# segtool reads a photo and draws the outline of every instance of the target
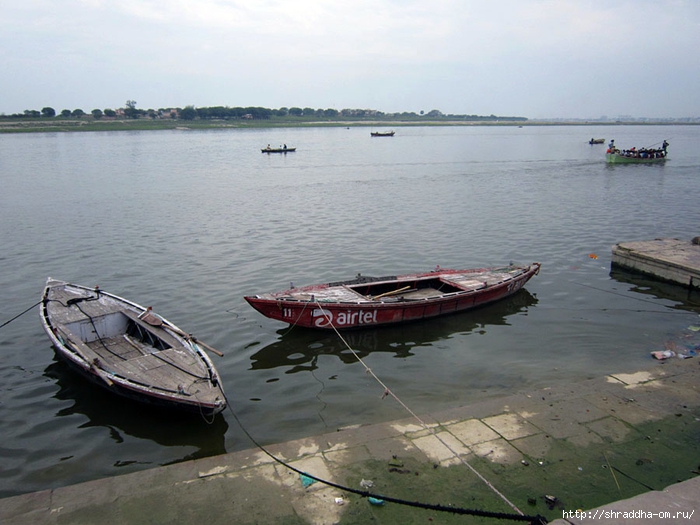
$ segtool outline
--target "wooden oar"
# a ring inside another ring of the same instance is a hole
[[[215,349],[209,345],[199,340],[192,335],[188,334],[181,330],[175,327],[168,323],[164,324],[164,326],[171,330],[188,339],[189,339],[197,344],[202,346],[221,357],[225,356],[223,353]]]
[[[162,327],[164,323],[166,327],[186,338],[191,340],[196,343],[203,346],[214,353],[222,357],[224,354],[205,343],[200,341],[190,334],[188,334],[181,330],[175,327],[153,312],[152,311],[152,307],[148,307],[145,311],[141,313],[138,317],[147,323],[153,326],[158,326]]]
[[[152,307],[148,307],[145,311],[139,314],[138,318],[151,325],[159,327],[163,325],[163,319],[152,311]]]
[[[190,339],[197,344],[203,346],[207,349],[221,357],[225,356],[224,355],[223,353],[215,349],[209,345],[199,340],[193,336],[189,335]]]
[[[386,292],[382,294],[376,296],[372,299],[377,299],[388,296],[397,294],[405,291],[411,288],[410,285],[393,291]]]

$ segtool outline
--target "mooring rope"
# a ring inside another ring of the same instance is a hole
[[[20,317],[28,312],[37,306],[42,303],[43,299],[42,299],[19,314],[10,319],[1,325],[0,324],[0,328],[2,328]]]
[[[297,324],[307,307],[309,303],[308,301],[307,301],[299,314],[295,320],[294,323],[290,324],[287,330],[283,333],[282,334],[283,336],[290,332],[294,328],[295,328]]]
[[[507,504],[520,515],[524,515],[522,511],[510,501],[499,491],[483,476],[477,471],[446,442],[416,414],[375,374],[372,370],[352,348],[342,336],[332,322],[332,320],[327,314],[317,300],[315,302],[339,338],[348,349],[362,365],[365,369],[366,373],[370,374],[384,389],[384,393],[382,397],[389,395],[395,399],[409,414],[419,422],[421,426],[425,429],[451,452],[460,462],[466,466],[483,482]]]

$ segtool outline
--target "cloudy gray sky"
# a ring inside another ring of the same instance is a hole
[[[370,108],[386,112],[439,110],[445,113],[512,116],[597,118],[601,116],[700,117],[700,0],[113,0],[0,0],[0,114],[22,113],[25,109],[99,109],[123,107],[129,98],[141,109],[187,106],[239,106],[336,108]]]

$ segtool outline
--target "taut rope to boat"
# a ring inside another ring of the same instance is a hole
[[[0,325],[0,328],[2,328],[23,315],[30,311],[37,306],[41,304],[43,300],[40,300],[40,301],[31,306],[19,314],[17,315]]]
[[[352,493],[365,497],[408,506],[462,515],[470,515],[507,520],[546,524],[547,520],[542,516],[527,516],[511,502],[484,477],[467,462],[442,439],[423,421],[383,382],[351,347],[331,322],[333,329],[343,343],[363,366],[366,372],[372,376],[384,389],[383,398],[390,395],[419,422],[421,426],[437,439],[456,457],[509,506],[517,513],[515,514],[486,511],[475,509],[468,509],[443,505],[428,504],[400,499],[378,494],[374,494],[366,490],[360,490],[338,484],[315,476],[294,467],[270,452],[253,437],[244,426],[233,409],[231,403],[226,399],[228,408],[241,429],[256,447],[276,462],[297,473],[313,480],[343,491]],[[313,302],[323,311],[321,304],[315,298]]]
[[[316,304],[327,319],[330,325],[343,343],[347,348],[363,366],[366,372],[374,378],[384,390],[382,397],[391,396],[426,430],[449,450],[460,462],[466,466],[507,504],[520,515],[525,515],[483,476],[477,471],[447,443],[428,425],[403,402],[371,369],[347,342],[333,324],[331,320],[327,315],[318,301],[316,299]]]

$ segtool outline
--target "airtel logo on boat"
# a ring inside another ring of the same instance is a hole
[[[334,313],[328,310],[317,308],[312,311],[312,318],[315,318],[314,325],[317,327],[322,328],[334,326],[338,327],[359,325],[368,324],[375,324],[377,321],[377,311],[362,311],[364,310],[354,311],[348,310],[346,311],[336,312],[334,320]]]

